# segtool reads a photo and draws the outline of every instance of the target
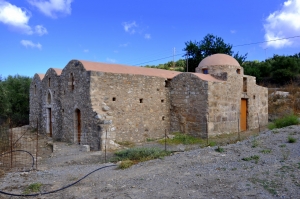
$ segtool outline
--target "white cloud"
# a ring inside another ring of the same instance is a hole
[[[118,46],[123,47],[127,47],[129,44],[129,42],[121,44]]]
[[[83,52],[88,53],[89,51],[89,49],[84,49]]]
[[[149,34],[145,34],[144,37],[146,39],[151,39],[151,35]]]
[[[135,27],[139,27],[138,26],[135,21],[131,22],[126,22],[122,23],[122,24],[124,28],[125,32],[127,32],[131,34],[134,34],[136,32]]]
[[[266,19],[266,21],[264,25],[265,33],[264,38],[265,36],[265,40],[275,40],[287,37],[295,36],[299,35],[300,29],[300,0],[287,0],[282,6],[282,8],[270,14]],[[286,40],[281,40],[265,43],[267,44],[263,47],[268,47],[281,48],[283,47],[295,45],[298,40],[298,44],[300,44],[300,40],[294,39],[284,39]]]
[[[33,43],[32,41],[28,40],[21,40],[21,42],[20,43],[27,48],[28,47],[42,49],[42,45],[39,43]]]
[[[236,30],[230,30],[231,33],[234,34],[236,33]]]
[[[114,59],[108,58],[105,60],[112,63],[116,63],[116,60]]]
[[[16,30],[29,35],[33,34],[44,35],[42,34],[47,34],[47,32],[46,28],[41,25],[39,25],[35,26],[34,31],[28,24],[29,20],[31,16],[31,14],[27,11],[16,6],[11,4],[8,2],[1,0],[0,1],[0,22],[1,22],[10,27]]]
[[[38,8],[41,12],[47,16],[54,18],[58,17],[57,16],[57,13],[67,14],[71,14],[71,4],[73,0],[27,0],[30,4]]]
[[[31,17],[29,12],[9,3],[9,2],[4,1],[0,1],[0,22],[1,22],[9,26],[22,32],[23,33],[30,34],[34,33],[33,32],[31,28],[28,24],[28,22],[30,18]]]
[[[35,25],[35,33],[41,36],[48,33],[47,29],[41,25],[37,25],[36,27]]]

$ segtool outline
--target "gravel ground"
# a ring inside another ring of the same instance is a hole
[[[138,199],[157,198],[279,198],[300,198],[300,125],[262,132],[259,136],[251,137],[246,140],[231,145],[223,146],[224,152],[215,152],[216,147],[210,147],[177,153],[165,158],[140,163],[124,170],[118,170],[114,167],[105,168],[92,174],[74,186],[56,193],[30,198],[134,198]],[[29,184],[38,182],[42,184],[41,192],[58,189],[77,180],[92,171],[100,167],[112,164],[102,164],[96,163],[101,155],[98,151],[81,154],[74,146],[73,150],[59,150],[53,157],[43,160],[44,164],[36,171],[25,173],[10,173],[0,179],[0,190],[5,192],[22,193]],[[287,143],[289,135],[297,139],[296,143]],[[0,194],[0,198],[10,198],[10,197]]]

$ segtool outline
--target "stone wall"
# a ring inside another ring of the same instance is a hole
[[[60,92],[60,77],[57,73],[53,68],[49,68],[45,75],[45,76],[42,81],[41,94],[41,115],[40,124],[41,132],[45,133],[49,135],[50,135],[50,128],[52,128],[52,136],[54,140],[60,140],[62,135],[61,111]],[[50,123],[52,123],[52,127],[50,127]],[[51,115],[50,113],[51,110]]]
[[[259,127],[259,125],[262,126],[266,126],[268,123],[268,89],[264,87],[258,86],[256,83],[256,78],[252,76],[248,76],[244,75],[244,78],[246,78],[247,84],[247,92],[245,96],[248,100],[248,110],[247,125],[249,129],[255,129]]]
[[[90,145],[91,150],[99,150],[100,142],[100,132],[98,132],[98,127],[96,121],[95,114],[92,109],[90,101],[90,73],[86,71],[80,62],[75,60],[71,60],[63,70],[61,76],[61,104],[62,120],[61,122],[63,127],[62,130],[62,140],[73,143]],[[78,138],[78,111],[80,111],[81,122],[80,135]]]
[[[171,132],[180,132],[198,137],[207,138],[206,128],[207,114],[208,106],[207,108],[208,90],[208,82],[202,80],[194,74],[190,73],[183,73],[178,75],[172,79],[171,84],[170,96],[171,104]]]
[[[105,126],[100,126],[103,128],[101,149],[103,149],[106,138],[106,130],[107,132],[107,147],[112,148],[117,147],[118,143],[129,141],[130,142],[142,142],[149,138],[160,138],[164,136],[166,129],[169,133],[170,120],[169,99],[169,88],[165,87],[166,83],[164,78],[140,75],[120,74],[97,72],[91,72],[90,95],[92,109],[97,113],[96,117],[104,124],[109,124]]]
[[[37,120],[41,120],[42,116],[41,109],[42,109],[41,104],[42,104],[41,99],[42,85],[42,81],[39,74],[35,74],[30,85],[30,91],[29,96],[30,94],[30,108],[29,121],[30,127],[35,128],[37,128]]]

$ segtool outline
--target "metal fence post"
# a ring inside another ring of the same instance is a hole
[[[38,168],[38,137],[39,125],[38,118],[37,120],[37,130],[36,137],[37,135],[36,146],[36,171]]]
[[[241,140],[240,137],[240,123],[238,118],[238,140],[240,141]]]
[[[259,114],[257,112],[258,122],[259,132],[260,134],[260,127]]]
[[[107,148],[106,144],[107,142],[107,130],[106,128],[106,132],[105,145],[105,164],[107,161],[107,150],[106,152]]]
[[[11,169],[13,166],[13,138],[12,127],[10,117],[9,119],[9,125],[10,139],[10,151],[11,149],[10,153],[11,157],[10,155],[11,159]]]
[[[167,150],[166,141],[167,136],[166,132],[166,128],[165,131],[165,152]]]

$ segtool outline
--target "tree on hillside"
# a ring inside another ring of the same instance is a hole
[[[7,118],[11,118],[11,121],[16,125],[21,125],[28,124],[29,118],[29,91],[31,80],[31,78],[23,76],[16,75],[14,76],[9,76],[5,79],[0,82],[0,117]]]
[[[241,64],[246,60],[247,56],[247,54],[243,55],[239,55],[239,53],[234,53],[232,50],[232,45],[230,44],[226,44],[222,38],[211,34],[207,34],[200,42],[194,41],[195,42],[189,41],[185,43],[186,47],[183,50],[188,58],[188,71],[191,72],[195,72],[195,69],[202,60],[206,57],[214,54],[219,53],[227,54],[234,57]]]

